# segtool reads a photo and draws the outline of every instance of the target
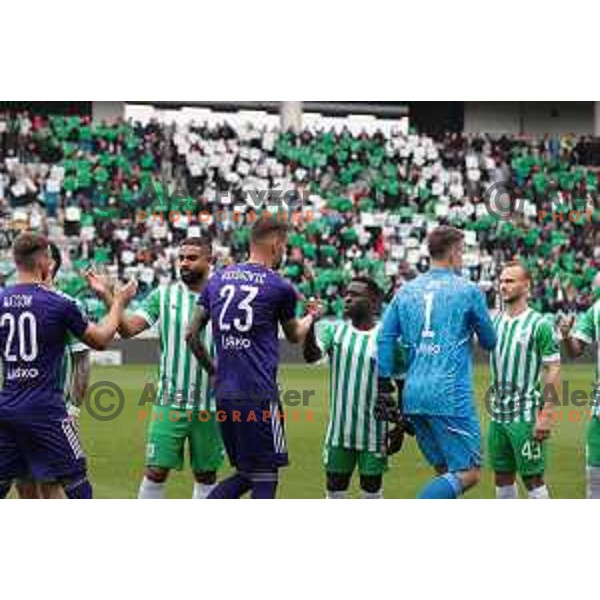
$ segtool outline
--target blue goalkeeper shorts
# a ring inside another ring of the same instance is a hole
[[[416,439],[422,453],[431,466],[439,470],[447,470],[453,473],[469,470],[480,467],[482,463],[481,440],[481,431],[479,421],[475,415],[467,417],[456,417],[421,415],[410,415],[410,422],[414,425]]]

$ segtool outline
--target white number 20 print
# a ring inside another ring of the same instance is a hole
[[[8,332],[4,352],[4,357],[7,362],[14,362],[21,360],[28,362],[35,360],[38,354],[37,335],[37,322],[33,313],[27,311],[20,314],[18,319],[12,313],[5,313],[0,320],[0,327],[4,327],[8,324]],[[13,347],[13,343],[15,339],[15,332],[17,332],[17,339],[18,343],[16,353]]]
[[[238,303],[237,309],[245,312],[243,320],[238,317],[233,319],[233,325],[236,330],[241,333],[247,333],[252,327],[254,315],[252,302],[256,297],[259,291],[257,287],[241,285],[239,289],[247,295]],[[226,321],[226,315],[235,295],[235,287],[232,285],[225,285],[220,292],[220,296],[226,300],[221,311],[219,322],[220,331],[231,331],[231,323]]]
[[[430,339],[435,338],[435,332],[431,328],[431,319],[433,310],[434,298],[435,294],[431,292],[424,294],[425,308],[425,324],[423,332],[422,337]]]

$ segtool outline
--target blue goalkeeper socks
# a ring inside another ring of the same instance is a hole
[[[463,487],[459,478],[454,473],[450,473],[433,479],[425,488],[423,488],[418,496],[418,499],[455,499],[462,495]]]
[[[207,499],[239,499],[252,488],[252,483],[246,476],[239,473],[237,473],[229,478],[222,481],[212,490]]]

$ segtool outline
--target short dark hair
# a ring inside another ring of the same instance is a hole
[[[191,246],[200,248],[208,253],[212,253],[212,244],[210,239],[206,237],[191,237],[182,240],[179,245],[179,248],[186,246]]]
[[[351,283],[360,283],[366,285],[369,293],[373,298],[377,302],[381,302],[384,296],[383,291],[379,285],[371,278],[367,276],[356,276],[352,278]]]
[[[516,267],[521,269],[527,281],[531,283],[533,281],[531,273],[527,267],[523,263],[518,260],[512,260],[505,263],[502,267],[501,271],[502,271],[508,268],[512,268]]]
[[[41,253],[47,253],[49,245],[46,237],[41,235],[30,232],[26,232],[21,234],[14,240],[12,248],[14,261],[19,268],[29,271],[33,271],[36,267],[37,260]]]
[[[432,260],[444,260],[448,255],[448,253],[452,247],[464,239],[464,234],[456,228],[448,226],[440,226],[431,232],[428,237],[428,243],[429,253]]]
[[[52,278],[54,279],[62,265],[62,256],[59,248],[55,242],[49,242],[50,255],[54,265],[52,273]]]
[[[251,233],[251,243],[257,243],[274,234],[278,236],[283,237],[288,234],[288,225],[282,221],[271,218],[269,219],[260,219],[253,225]]]

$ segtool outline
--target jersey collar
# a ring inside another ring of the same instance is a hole
[[[523,312],[518,315],[514,317],[508,314],[510,313],[504,311],[504,315],[507,320],[511,321],[515,321],[521,319],[525,317],[532,311],[531,307],[528,306]]]

